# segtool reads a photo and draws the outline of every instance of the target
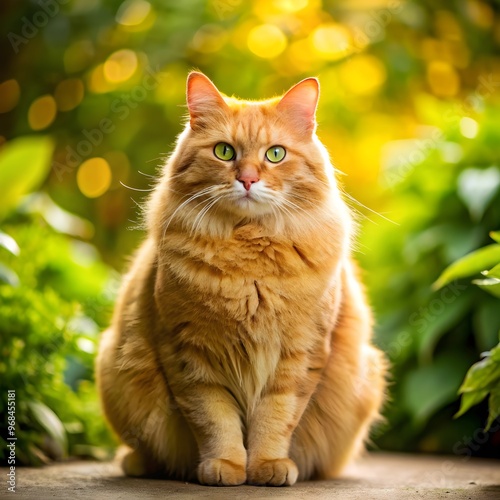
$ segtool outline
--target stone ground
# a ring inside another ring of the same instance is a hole
[[[462,457],[440,457],[374,453],[365,457],[345,472],[343,477],[335,480],[299,483],[291,487],[280,488],[244,486],[224,488],[203,486],[181,482],[152,479],[136,479],[123,477],[119,468],[114,463],[80,462],[67,462],[41,468],[17,468],[16,473],[17,486],[15,495],[7,491],[6,481],[7,469],[1,469],[2,485],[0,491],[0,498],[34,499],[39,500],[54,499],[133,500],[169,498],[183,499],[237,500],[279,498],[289,499],[396,500],[428,499],[465,500],[500,499],[500,460],[469,459]]]

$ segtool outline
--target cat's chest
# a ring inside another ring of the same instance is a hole
[[[305,242],[296,242],[291,240],[274,238],[267,236],[256,236],[250,237],[246,234],[236,233],[232,239],[218,242],[203,242],[193,251],[192,255],[208,266],[218,270],[226,277],[248,280],[265,280],[277,277],[282,280],[301,275],[307,275],[316,272],[319,250]]]
[[[236,322],[257,329],[275,328],[277,322],[283,324],[292,309],[296,311],[310,308],[315,304],[325,285],[325,279],[307,250],[291,242],[276,242],[266,237],[251,240],[233,241],[218,246],[210,245],[200,246],[186,255],[178,256],[171,261],[171,269],[177,283],[177,290],[183,289],[184,299],[192,303],[197,303],[214,319],[226,322]]]

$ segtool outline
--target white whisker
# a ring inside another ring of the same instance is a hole
[[[350,199],[352,201],[356,203],[370,212],[395,225],[399,225],[399,224],[383,215],[368,207],[360,202],[352,196],[349,194],[343,191],[343,195]],[[360,212],[358,211],[358,213],[362,213]]]
[[[127,185],[121,181],[120,180],[120,184],[124,187],[134,191],[143,192],[150,192],[154,190],[154,188],[146,189],[133,188],[133,187]]]
[[[201,225],[201,223],[203,219],[208,212],[221,198],[221,196],[214,198],[211,202],[210,202],[208,206],[204,207],[200,213],[198,215],[193,224],[192,234],[196,234]],[[198,223],[197,224],[196,221],[199,217]]]
[[[200,191],[195,193],[182,203],[178,206],[169,218],[164,229],[163,233],[163,237],[164,237],[172,220],[178,212],[192,201],[218,188],[215,186],[211,186],[206,188],[205,188]]]
[[[142,172],[143,171],[138,170],[138,173],[146,177],[153,178],[153,180],[156,176]]]

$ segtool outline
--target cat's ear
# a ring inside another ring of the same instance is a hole
[[[315,114],[319,97],[319,81],[315,78],[311,77],[303,80],[291,88],[282,98],[278,104],[277,109],[286,114],[293,123],[302,130],[307,133],[312,133],[316,126]]]
[[[215,111],[225,111],[228,107],[219,91],[207,76],[199,72],[192,72],[188,75],[187,84],[187,103],[190,116],[190,126],[194,129],[203,122],[204,117],[213,116]]]

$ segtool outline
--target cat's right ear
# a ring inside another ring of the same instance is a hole
[[[316,124],[315,115],[319,97],[319,81],[315,78],[311,77],[303,80],[294,86],[283,96],[278,104],[277,109],[286,114],[291,123],[295,124],[295,126],[306,134],[309,134],[315,130]]]
[[[222,96],[210,79],[200,72],[192,72],[188,75],[187,84],[187,103],[190,116],[190,125],[193,130],[203,123],[203,119],[214,115],[215,110],[223,111],[228,108]]]

